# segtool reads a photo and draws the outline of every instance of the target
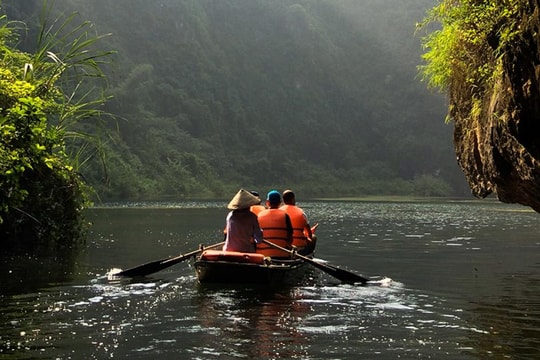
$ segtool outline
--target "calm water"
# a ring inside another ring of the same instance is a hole
[[[74,264],[62,264],[61,259],[7,259],[0,268],[0,359],[327,359],[540,359],[540,216],[526,208],[488,202],[405,203],[310,202],[302,204],[313,223],[319,222],[317,257],[365,276],[387,276],[394,281],[388,286],[345,286],[314,268],[297,287],[271,288],[236,286],[204,286],[197,284],[190,262],[181,263],[141,281],[108,281],[106,275],[111,268],[124,268],[196,249],[199,243],[211,244],[219,242],[226,212],[223,203],[188,203],[132,208],[102,208],[88,210],[88,218],[93,224],[86,246]]]

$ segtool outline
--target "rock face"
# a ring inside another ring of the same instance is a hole
[[[501,71],[492,86],[482,90],[480,103],[472,104],[471,93],[462,93],[457,87],[450,91],[450,115],[455,122],[454,129],[454,142],[457,159],[475,196],[484,197],[494,192],[503,203],[518,203],[532,208],[540,213],[540,30],[539,9],[537,1],[532,18],[536,21],[530,21],[532,15],[524,16],[530,20],[520,26],[522,32],[516,41],[504,49],[502,57],[494,61],[499,61]],[[496,36],[488,43],[494,51],[498,44]],[[471,110],[476,105],[477,111]]]

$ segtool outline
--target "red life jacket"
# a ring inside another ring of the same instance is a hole
[[[305,233],[305,228],[308,224],[303,210],[294,205],[283,205],[280,209],[286,212],[290,217],[293,228],[293,241],[292,245],[300,249],[305,248],[308,244],[308,239]]]
[[[263,232],[263,238],[268,241],[285,248],[290,249],[292,242],[290,241],[286,218],[287,214],[281,209],[265,209],[259,213],[258,218],[259,224]],[[278,257],[286,257],[290,256],[289,253],[282,251],[262,242],[261,244],[257,244],[256,252],[264,254],[265,256]]]

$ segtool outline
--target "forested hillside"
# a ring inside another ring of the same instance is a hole
[[[443,123],[446,110],[444,97],[429,92],[419,80],[417,67],[420,63],[421,39],[415,35],[415,25],[437,1],[433,0],[219,0],[171,0],[155,1],[133,0],[57,0],[54,5],[65,13],[78,12],[81,19],[93,22],[98,33],[113,33],[102,45],[117,51],[116,59],[108,74],[112,99],[105,110],[117,117],[99,132],[106,154],[104,168],[98,156],[81,164],[80,172],[96,188],[102,200],[153,199],[192,197],[228,197],[241,187],[265,191],[271,188],[295,188],[303,198],[315,196],[351,196],[373,194],[461,195],[468,192],[452,148],[451,128]],[[3,6],[12,17],[23,19],[32,27],[42,6],[41,1],[7,0]],[[33,32],[20,45],[31,49]]]

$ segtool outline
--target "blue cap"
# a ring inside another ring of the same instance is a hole
[[[279,204],[281,201],[281,197],[280,193],[276,190],[271,190],[267,195],[267,200],[268,200],[270,204]]]

